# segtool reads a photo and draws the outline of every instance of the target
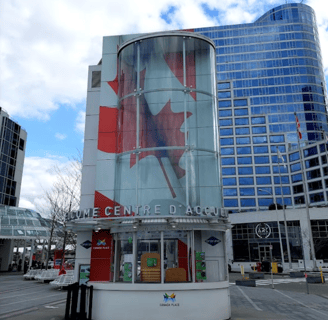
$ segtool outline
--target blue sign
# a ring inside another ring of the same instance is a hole
[[[217,239],[218,238],[211,236],[213,237],[208,238],[210,239],[205,240],[205,242],[212,246],[214,246],[221,242],[221,240]]]
[[[92,246],[92,242],[90,240],[86,240],[86,241],[80,244],[81,246],[87,249],[88,249]]]

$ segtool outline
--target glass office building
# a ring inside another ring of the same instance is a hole
[[[264,210],[277,199],[278,203],[294,207],[304,202],[304,191],[300,184],[300,161],[294,149],[297,148],[297,133],[294,111],[298,117],[302,134],[301,144],[304,148],[307,186],[309,193],[309,203],[327,203],[327,168],[322,167],[327,163],[326,145],[321,143],[328,132],[326,100],[327,94],[317,27],[313,9],[306,5],[297,3],[283,5],[270,10],[253,23],[195,29],[193,30],[214,40],[216,47],[217,79],[221,160],[224,206],[232,212]],[[285,166],[278,157],[277,152],[278,148],[283,157]]]

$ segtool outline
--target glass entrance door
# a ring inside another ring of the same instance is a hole
[[[269,261],[271,260],[270,255],[270,246],[268,245],[259,245],[259,255],[260,261]]]

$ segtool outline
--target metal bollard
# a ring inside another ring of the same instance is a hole
[[[90,286],[89,289],[90,290],[89,293],[89,305],[88,320],[92,320],[92,310],[93,294],[93,286]]]
[[[78,283],[76,283],[72,285],[72,289],[73,293],[72,295],[71,312],[71,319],[75,320],[77,317],[77,309],[78,299],[79,287]]]
[[[86,285],[81,284],[81,292],[80,305],[80,309],[79,316],[81,320],[86,320],[86,313],[85,309],[86,303],[86,289],[87,289]]]
[[[65,320],[69,320],[70,318],[70,313],[71,297],[72,289],[72,285],[71,285],[69,286],[68,287],[67,296],[65,312]]]

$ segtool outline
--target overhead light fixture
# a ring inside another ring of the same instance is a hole
[[[134,229],[137,229],[139,225],[139,221],[137,220],[135,220],[132,225],[133,230]]]
[[[173,229],[176,229],[178,225],[177,221],[174,219],[169,219],[168,221],[170,225]]]

